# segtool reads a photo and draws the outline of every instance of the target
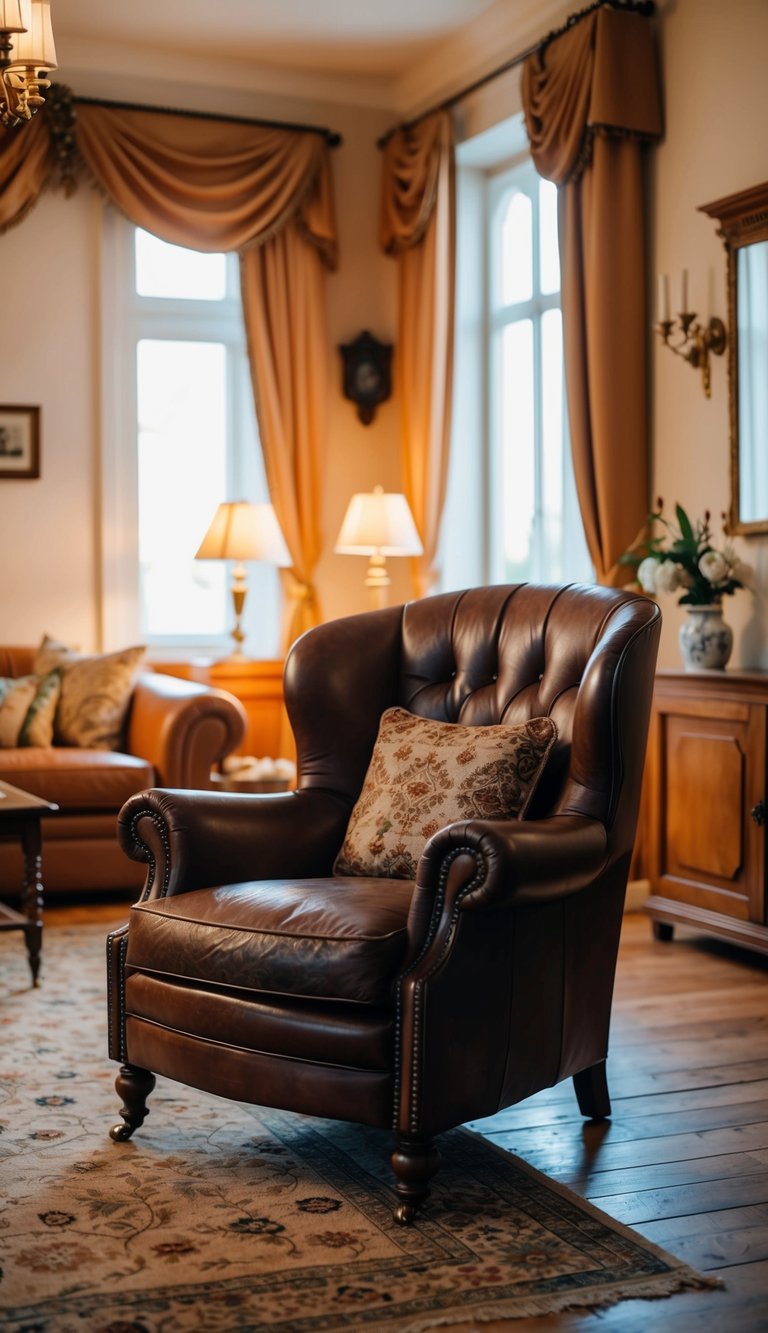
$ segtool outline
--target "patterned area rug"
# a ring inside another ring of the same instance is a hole
[[[524,1164],[463,1129],[442,1138],[444,1162],[421,1220],[409,1229],[393,1224],[387,1134],[224,1101],[158,1078],[148,1121],[129,1143],[113,1144],[106,1135],[119,1106],[112,1086],[116,1068],[106,1057],[103,927],[49,929],[45,936],[40,989],[31,990],[21,935],[0,936],[0,1327],[23,1333],[219,1333],[219,1329],[307,1333],[378,1328],[414,1333],[440,1325],[517,1318],[581,1307],[598,1309],[625,1298],[650,1297],[713,1284]]]

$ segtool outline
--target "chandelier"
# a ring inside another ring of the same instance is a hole
[[[42,90],[51,86],[46,75],[57,67],[50,12],[50,0],[0,0],[0,119],[5,126],[16,125],[30,119],[44,102]]]

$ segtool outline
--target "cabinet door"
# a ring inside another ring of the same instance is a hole
[[[655,702],[653,725],[653,819],[652,876],[655,894],[744,921],[764,922],[764,829],[751,818],[751,810],[764,796],[765,764],[765,708],[756,704],[708,699],[661,700]]]

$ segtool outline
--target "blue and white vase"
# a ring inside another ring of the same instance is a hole
[[[721,670],[725,668],[731,654],[733,639],[732,629],[724,621],[720,604],[686,606],[687,616],[679,631],[679,645],[685,669],[689,671],[706,670]]]

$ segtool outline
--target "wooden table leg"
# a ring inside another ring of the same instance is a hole
[[[22,894],[22,912],[26,919],[24,930],[29,961],[34,986],[38,986],[38,979],[42,942],[44,893],[41,874],[41,832],[39,819],[29,819],[24,822],[22,830],[22,847],[24,859],[24,878]]]

